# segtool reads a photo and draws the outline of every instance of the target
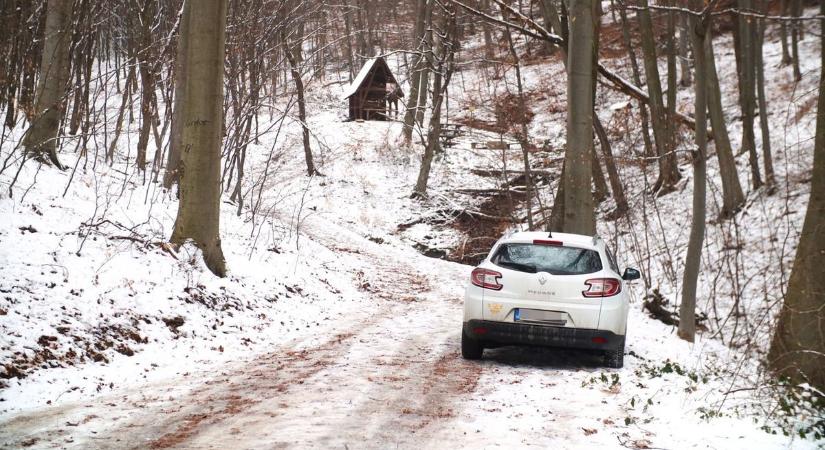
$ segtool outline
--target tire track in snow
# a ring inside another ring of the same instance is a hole
[[[300,445],[313,446],[347,445],[357,447],[412,446],[425,430],[437,429],[455,418],[455,401],[475,389],[482,366],[463,361],[457,351],[460,326],[460,279],[462,267],[429,259],[407,248],[379,245],[340,227],[334,233],[328,223],[305,229],[312,239],[336,251],[359,255],[360,271],[352,280],[375,301],[373,310],[351,315],[348,321],[330,326],[331,338],[319,345],[277,351],[260,357],[250,363],[227,364],[206,380],[175,379],[99,398],[97,405],[71,405],[49,413],[49,419],[44,422],[42,412],[34,412],[7,423],[0,444],[17,447],[34,438],[37,446],[92,448],[250,448]],[[67,428],[67,424],[85,416],[90,423],[84,427]]]

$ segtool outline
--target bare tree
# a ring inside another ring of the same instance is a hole
[[[175,72],[174,87],[174,100],[173,113],[171,119],[170,141],[166,167],[163,180],[163,185],[167,190],[175,183],[179,182],[179,170],[183,135],[182,131],[184,90],[184,83],[187,76],[185,72],[189,66],[186,61],[187,53],[187,39],[182,38],[189,34],[188,26],[188,22],[181,18],[178,39],[177,50],[174,68]]]
[[[410,143],[412,136],[413,128],[416,123],[416,115],[418,108],[419,91],[421,90],[422,72],[426,70],[425,47],[425,27],[427,18],[428,6],[428,0],[418,0],[416,10],[416,21],[414,38],[416,43],[416,51],[413,57],[413,64],[409,74],[410,86],[410,93],[406,105],[406,110],[404,118],[403,135],[405,142]]]
[[[35,103],[36,115],[27,133],[24,144],[27,153],[40,160],[50,162],[59,168],[63,168],[57,154],[59,132],[66,106],[66,90],[70,75],[69,54],[72,32],[71,28],[73,0],[49,0],[47,6],[44,46],[40,64],[40,72]]]
[[[764,60],[763,55],[763,46],[766,24],[764,19],[756,19],[756,24],[754,24],[752,30],[754,42],[754,56],[756,92],[759,112],[762,147],[762,153],[765,178],[764,182],[768,193],[772,193],[775,189],[775,177],[773,165],[770,136],[770,125],[768,119],[767,101],[765,90]],[[767,0],[754,0],[762,3],[759,11],[766,12],[769,5]]]
[[[748,152],[752,184],[753,189],[759,189],[763,184],[760,172],[754,134],[755,96],[755,60],[754,33],[755,22],[753,18],[737,15],[737,26],[734,31],[736,58],[738,73],[740,106],[742,114],[742,153]],[[752,0],[738,0],[738,4],[741,9],[749,12],[752,8]]]
[[[302,140],[308,177],[319,174],[314,164],[310,141],[310,133],[307,121],[305,95],[305,91],[300,69],[297,62],[301,60],[301,48],[303,37],[299,35],[289,35],[286,31],[282,31],[281,38],[284,53],[289,64],[292,78],[295,84],[300,123],[302,127]],[[293,33],[300,33],[301,27],[297,26],[293,28]]]
[[[180,175],[180,203],[171,239],[172,244],[180,245],[190,239],[201,249],[207,267],[216,275],[222,277],[227,273],[219,234],[220,212],[220,188],[223,109],[223,85],[225,32],[227,0],[189,0],[185,4],[183,29],[187,32],[180,38],[186,40],[185,69],[177,75],[184,77],[183,83],[182,144]]]
[[[693,154],[694,180],[693,199],[693,215],[684,271],[682,295],[679,311],[679,321],[678,336],[693,343],[696,330],[695,317],[697,283],[700,266],[701,252],[705,232],[706,186],[706,160],[707,138],[706,128],[707,118],[707,72],[704,48],[704,41],[709,33],[711,13],[715,0],[706,7],[701,18],[694,16],[690,17],[691,39],[695,61],[695,81],[694,98],[696,126],[695,140],[696,148]],[[691,7],[699,11],[703,5],[702,0],[691,0]]]
[[[637,0],[638,4],[637,17],[639,25],[648,93],[650,102],[654,139],[656,144],[659,167],[659,176],[652,190],[660,195],[675,191],[675,185],[681,177],[678,170],[676,155],[673,151],[673,141],[670,130],[667,111],[664,105],[657,61],[655,40],[653,34],[653,25],[647,0]]]
[[[821,219],[825,216],[825,34],[821,39],[821,73],[819,86],[813,168],[810,198],[786,294],[768,356],[768,364],[778,374],[797,382],[807,382],[821,391],[825,391],[825,308],[825,228]],[[821,14],[825,14],[825,1],[819,5]]]
[[[591,192],[591,177],[593,158],[593,98],[594,68],[594,37],[595,19],[597,15],[595,2],[591,0],[570,0],[569,13],[570,17],[569,24],[568,59],[567,69],[568,75],[567,147],[565,154],[565,163],[562,182],[564,195],[564,210],[562,231],[566,232],[591,235],[595,233],[595,218],[593,200]]]
[[[723,111],[720,85],[716,68],[712,34],[706,34],[703,39],[704,47],[704,58],[706,69],[707,102],[721,178],[723,202],[720,218],[730,218],[744,205],[745,199],[739,179],[736,165]]]
[[[455,69],[455,52],[457,48],[456,35],[456,12],[454,7],[449,7],[439,4],[443,21],[443,27],[436,45],[432,52],[428,53],[429,64],[433,74],[433,101],[426,142],[419,173],[412,197],[417,198],[425,198],[427,194],[427,189],[432,161],[439,144],[441,129],[441,110],[445,95]]]

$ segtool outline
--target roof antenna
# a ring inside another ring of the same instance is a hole
[[[550,238],[554,237],[552,235],[552,232],[550,231],[548,231],[548,237]]]

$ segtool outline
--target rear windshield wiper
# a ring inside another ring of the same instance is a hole
[[[513,262],[507,261],[500,261],[500,259],[497,263],[502,266],[509,267],[519,271],[531,273],[537,273],[537,268],[531,265]]]

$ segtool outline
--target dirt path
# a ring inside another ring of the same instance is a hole
[[[461,280],[466,269],[457,265],[433,261],[419,270],[423,257],[411,251],[399,260],[398,249],[386,248],[339,228],[334,234],[325,223],[326,235],[309,230],[312,239],[338,251],[359,254],[364,267],[352,278],[375,301],[373,309],[353,315],[347,323],[334,325],[323,344],[305,347],[300,344],[259,357],[250,363],[233,365],[200,380],[184,379],[108,396],[91,405],[69,405],[19,416],[0,426],[0,444],[15,446],[98,448],[124,447],[141,448],[273,448],[292,446],[348,447],[355,448],[420,443],[425,431],[455,417],[455,401],[475,389],[482,367],[463,361],[457,351],[460,322]]]
[[[590,430],[623,420],[622,407],[610,398],[615,394],[582,387],[599,369],[600,357],[580,352],[507,348],[487,351],[483,362],[465,362],[459,355],[462,295],[469,267],[425,257],[401,244],[379,244],[344,227],[334,219],[315,216],[305,219],[301,230],[314,241],[342,254],[357,255],[357,266],[349,267],[354,284],[373,301],[371,305],[319,330],[313,338],[289,343],[251,360],[223,366],[209,373],[195,373],[102,396],[93,403],[70,404],[25,413],[0,424],[0,447],[17,448],[250,448],[426,448],[463,447],[576,445],[577,440],[587,436],[587,444],[617,444],[609,432],[594,437]]]

